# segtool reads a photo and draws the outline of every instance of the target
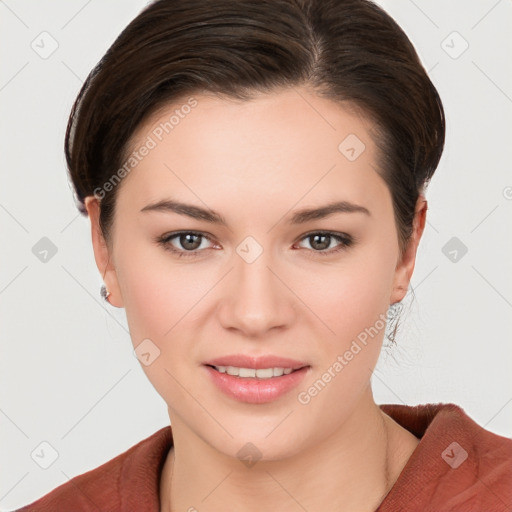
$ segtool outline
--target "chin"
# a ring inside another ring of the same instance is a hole
[[[287,408],[274,417],[259,418],[253,413],[252,417],[239,418],[230,422],[226,421],[222,424],[234,437],[225,434],[221,429],[217,429],[218,435],[211,437],[212,431],[202,432],[203,439],[215,449],[228,457],[237,458],[242,462],[247,461],[281,461],[302,452],[312,440],[308,434],[303,422],[297,418],[290,421],[295,414],[291,413],[288,419],[283,420],[292,409]]]

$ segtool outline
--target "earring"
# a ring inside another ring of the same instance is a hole
[[[107,301],[110,305],[110,301],[108,299],[108,298],[111,294],[111,292],[107,290],[105,285],[102,285],[100,289],[100,294],[106,302]]]

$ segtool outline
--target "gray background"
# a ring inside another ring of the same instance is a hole
[[[2,143],[0,203],[1,236],[0,295],[1,320],[0,489],[0,510],[11,510],[37,498],[76,475],[100,465],[169,423],[165,404],[147,380],[133,354],[124,311],[105,304],[99,296],[101,280],[93,259],[88,220],[77,213],[65,172],[63,146],[65,126],[71,105],[85,77],[123,28],[146,3],[142,1],[55,1],[0,0],[0,135]],[[453,402],[461,405],[476,422],[497,434],[512,436],[511,354],[512,302],[512,181],[511,166],[512,76],[509,57],[512,53],[512,2],[508,0],[390,0],[378,2],[401,24],[412,40],[441,95],[447,113],[447,147],[427,195],[429,201],[428,224],[419,251],[417,264],[405,312],[396,349],[384,349],[372,381],[377,403]],[[44,261],[42,249],[50,248]]]

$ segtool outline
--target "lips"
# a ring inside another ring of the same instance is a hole
[[[215,358],[204,363],[204,367],[215,386],[228,397],[237,401],[252,404],[262,404],[274,401],[290,392],[300,384],[310,369],[310,365],[304,362],[272,355],[253,357],[239,354]],[[287,372],[277,372],[278,375],[269,378],[247,377],[238,376],[235,371],[235,375],[221,372],[219,369],[250,369],[262,371],[266,369],[287,369]]]

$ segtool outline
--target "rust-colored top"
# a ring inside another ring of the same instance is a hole
[[[414,406],[385,404],[380,406],[383,411],[421,440],[400,474],[396,482],[376,512],[445,512],[512,512],[512,440],[492,433],[479,426],[456,404],[429,404]],[[171,426],[166,426],[111,460],[96,468],[73,478],[31,504],[22,508],[17,512],[54,512],[58,511],[89,512],[119,512],[136,511],[160,512],[159,485],[161,472],[168,452],[173,443]]]

